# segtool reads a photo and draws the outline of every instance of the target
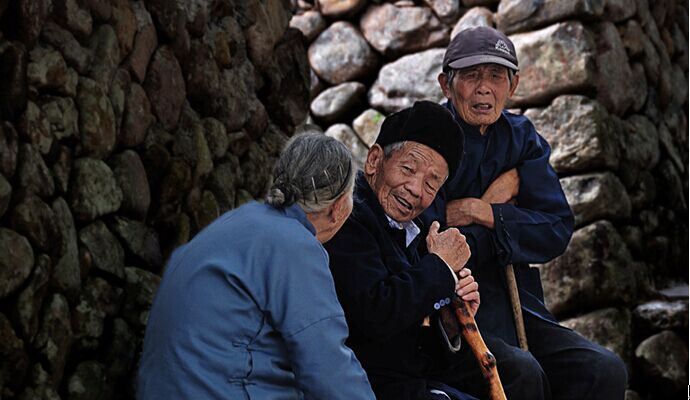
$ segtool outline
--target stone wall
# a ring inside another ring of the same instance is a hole
[[[311,90],[310,121],[322,127],[326,134],[345,142],[361,162],[377,134],[384,116],[422,99],[443,100],[436,78],[440,70],[445,46],[454,34],[467,26],[490,25],[507,32],[516,45],[520,64],[520,86],[508,107],[529,117],[553,149],[551,160],[576,215],[577,230],[565,255],[540,267],[549,308],[568,326],[617,352],[626,361],[631,376],[629,398],[663,399],[683,395],[688,379],[688,277],[688,10],[687,2],[671,0],[557,0],[541,2],[529,0],[434,0],[385,2],[358,0],[295,0],[291,25],[301,30],[310,42]],[[679,295],[662,289],[678,284],[684,285]]]
[[[290,6],[280,0],[248,1],[198,0],[0,0],[0,399],[102,399],[133,398],[133,379],[147,315],[165,261],[173,248],[186,241],[219,214],[253,198],[262,197],[272,163],[285,140],[305,118],[309,103],[309,74],[305,44],[299,31],[289,28]]]

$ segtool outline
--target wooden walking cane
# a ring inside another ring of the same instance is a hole
[[[522,350],[528,351],[528,346],[525,329],[518,289],[513,264],[508,264],[506,268],[506,277],[510,299],[514,319],[515,323],[517,336],[519,345]]]
[[[506,400],[506,398],[496,366],[496,360],[492,353],[490,352],[482,338],[475,321],[469,310],[469,305],[457,296],[453,296],[451,304],[460,326],[460,330],[463,337],[471,349],[480,366],[483,375],[489,385],[490,400]]]

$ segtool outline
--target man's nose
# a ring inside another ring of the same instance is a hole
[[[423,183],[423,179],[421,178],[413,177],[407,181],[405,187],[410,194],[416,198],[420,197]]]

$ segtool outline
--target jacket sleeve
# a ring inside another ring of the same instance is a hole
[[[332,240],[325,245],[330,255],[330,265],[336,285],[338,297],[345,311],[351,328],[373,341],[384,341],[417,323],[437,309],[440,300],[452,295],[455,282],[448,267],[438,256],[431,254],[423,256],[418,263],[411,265],[401,257],[397,258],[389,254],[386,258],[375,234],[377,229],[355,218],[350,218]],[[385,265],[386,259],[391,263],[396,261],[397,265]]]
[[[266,313],[270,323],[280,332],[285,342],[297,383],[307,399],[375,399],[366,375],[351,349],[345,346],[348,331],[343,311],[338,303],[332,277],[328,269],[328,257],[324,249],[318,244],[301,246],[293,241],[286,240],[293,246],[292,252],[281,252],[280,259],[275,260],[266,278]]]
[[[531,134],[526,142],[521,159],[517,166],[520,182],[516,205],[508,204],[492,204],[495,224],[494,252],[502,266],[511,263],[541,263],[549,261],[564,252],[572,235],[574,222],[573,214],[568,204],[557,175],[549,163],[550,145],[532,129]]]

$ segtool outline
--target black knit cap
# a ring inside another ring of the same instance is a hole
[[[503,33],[493,28],[489,27],[481,26],[460,31],[451,41],[446,50],[443,61],[443,70],[454,69],[460,69],[482,64],[487,64],[492,63],[502,65],[516,71],[518,70],[518,62],[515,48],[513,42]]]
[[[405,141],[411,141],[423,144],[431,148],[441,155],[447,161],[449,172],[448,180],[452,179],[456,172],[461,161],[464,149],[464,132],[449,110],[439,104],[429,101],[416,101],[412,107],[402,110],[387,117],[382,124],[376,143],[383,147],[389,144]]]

